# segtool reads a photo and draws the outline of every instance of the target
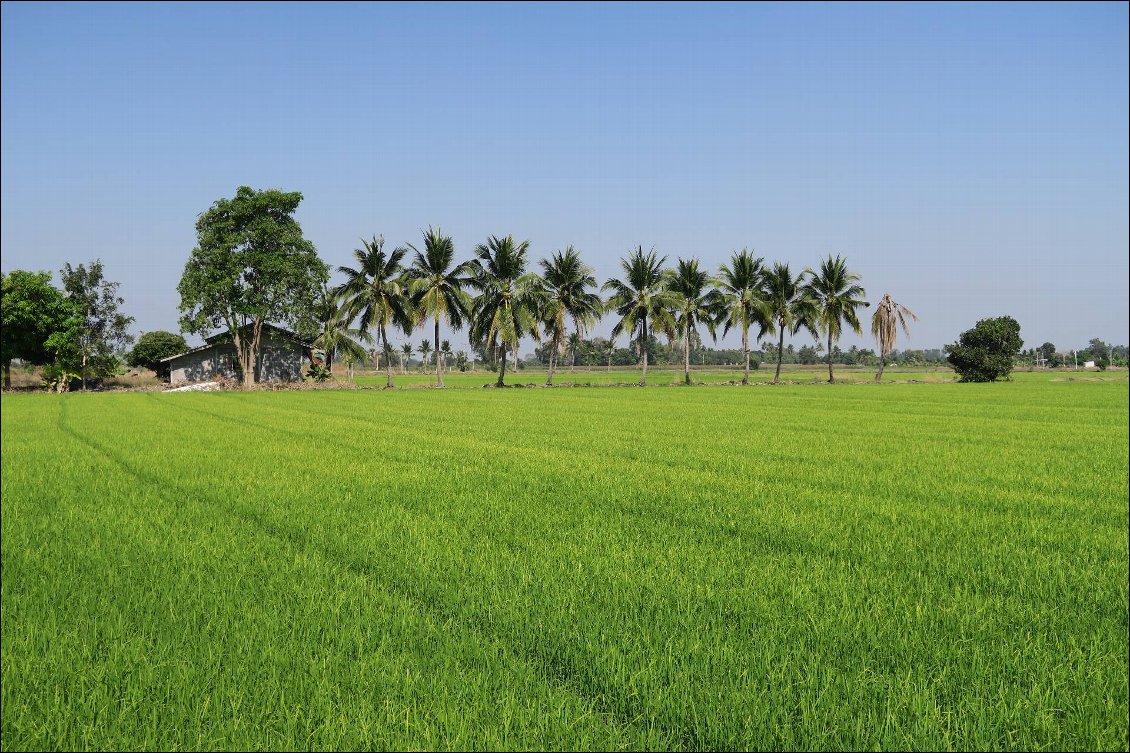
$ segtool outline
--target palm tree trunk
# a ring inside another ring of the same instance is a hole
[[[773,383],[778,385],[783,358],[784,324],[780,324],[780,336],[778,350],[778,359]]]
[[[496,383],[496,387],[503,387],[506,367],[506,349],[504,345],[501,349],[501,364],[498,379]]]
[[[546,385],[548,386],[552,386],[553,382],[554,371],[556,356],[559,346],[558,335],[556,332],[552,338],[548,375]]]
[[[646,386],[646,380],[648,363],[646,341],[647,343],[647,337],[646,316],[642,320],[640,341],[639,341],[642,363],[641,386]]]
[[[749,385],[749,374],[750,354],[748,342],[748,323],[743,322],[743,348],[745,361],[742,385]]]
[[[691,385],[691,380],[689,370],[690,360],[689,355],[690,351],[689,344],[689,326],[684,338],[684,381],[686,385]]]
[[[388,344],[386,330],[383,324],[380,327],[381,340],[386,356],[386,387],[393,387],[393,382],[391,358],[391,351]]]
[[[439,320],[437,315],[435,319],[434,331],[437,345],[436,350],[436,364],[437,386],[441,388],[444,386],[442,376],[441,352],[439,346]]]
[[[880,381],[885,367],[885,358],[881,353],[880,360],[880,366],[879,370],[876,375],[875,379],[876,383]]]
[[[834,383],[833,365],[832,342],[832,337],[830,328],[829,327],[828,342],[828,361],[829,379],[829,383]]]

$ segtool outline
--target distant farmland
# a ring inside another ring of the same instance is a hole
[[[1045,374],[1019,374],[1014,383],[615,389],[35,394],[2,397],[2,736],[4,749],[522,749],[1127,749],[1128,740],[1128,382],[1061,382]]]

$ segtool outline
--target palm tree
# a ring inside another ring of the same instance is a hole
[[[719,294],[726,308],[722,321],[724,326],[723,335],[736,326],[741,328],[744,359],[743,385],[748,385],[750,368],[749,327],[755,323],[760,325],[758,340],[765,334],[769,318],[765,306],[765,298],[763,288],[763,257],[753,257],[751,252],[744,250],[732,254],[730,263],[721,265],[718,280]]]
[[[349,320],[360,314],[359,331],[367,334],[373,325],[377,327],[382,350],[389,351],[387,329],[390,322],[410,333],[413,318],[404,282],[401,261],[405,253],[398,249],[386,256],[383,250],[384,240],[382,236],[369,241],[362,240],[363,248],[354,250],[354,256],[358,263],[358,269],[341,266],[337,270],[346,276],[346,281],[336,289],[345,299],[344,305],[350,315]],[[386,359],[386,383],[389,388],[393,386],[391,359]]]
[[[575,370],[575,365],[577,350],[580,346],[582,342],[582,338],[577,332],[573,332],[567,337],[566,348],[570,355],[570,371]]]
[[[497,382],[498,388],[504,385],[507,351],[516,351],[521,337],[531,335],[540,340],[537,318],[543,310],[545,296],[541,281],[537,275],[525,273],[529,240],[517,244],[509,234],[503,239],[492,235],[485,244],[478,245],[474,251],[476,258],[470,262],[471,275],[469,285],[479,292],[472,309],[470,333],[472,343],[484,345],[501,354],[501,365]]]
[[[876,312],[873,314],[871,330],[880,348],[880,367],[875,379],[880,382],[885,365],[885,361],[895,347],[898,327],[900,324],[905,334],[909,337],[909,331],[907,317],[916,321],[918,317],[906,307],[896,303],[887,292],[878,304]]]
[[[402,373],[406,373],[405,364],[411,357],[413,353],[413,346],[407,342],[401,345],[401,359]]]
[[[444,360],[444,364],[446,364],[448,358],[453,355],[451,346],[449,340],[443,340],[440,347],[437,350],[438,356],[442,356]]]
[[[778,262],[773,265],[772,269],[765,272],[763,278],[766,301],[766,310],[769,315],[767,331],[771,334],[776,331],[779,335],[779,341],[777,349],[777,364],[773,384],[779,383],[784,351],[784,338],[787,331],[794,336],[804,326],[817,338],[816,308],[812,299],[803,294],[802,286],[805,276],[803,272],[793,277],[788,264]]]
[[[427,339],[423,339],[417,351],[422,355],[422,370],[426,372],[431,351],[431,342]]]
[[[603,306],[599,295],[589,290],[597,284],[591,268],[581,262],[579,255],[571,245],[562,252],[554,252],[550,259],[539,261],[542,268],[545,303],[543,314],[547,333],[552,337],[547,385],[552,385],[557,356],[560,352],[567,319],[573,319],[574,333],[570,338],[580,339],[586,329],[597,321],[602,314]]]
[[[348,302],[340,294],[323,285],[314,308],[321,329],[312,342],[326,352],[326,369],[332,375],[333,364],[339,354],[348,363],[365,359],[366,349],[362,343],[372,343],[372,337],[366,332],[350,328],[349,324],[355,315],[350,312]]]
[[[697,327],[703,323],[716,342],[716,323],[729,312],[725,298],[715,289],[716,280],[700,269],[697,259],[686,260],[678,259],[676,267],[668,282],[669,289],[678,296],[676,324],[682,335],[684,350],[684,382],[691,385],[690,368],[690,349],[692,337],[697,336]]]
[[[430,228],[424,235],[424,252],[419,251],[409,243],[406,247],[415,252],[416,256],[409,274],[411,278],[411,300],[421,325],[429,318],[434,319],[434,333],[437,346],[440,342],[440,319],[444,319],[451,327],[462,328],[464,319],[469,313],[470,301],[463,288],[467,283],[468,264],[463,264],[453,267],[455,249],[451,236],[443,236],[439,228]],[[437,387],[443,387],[441,355],[437,350],[436,365]]]
[[[816,308],[816,324],[827,336],[827,352],[829,372],[829,383],[834,383],[833,362],[833,343],[839,339],[842,331],[842,323],[846,322],[858,335],[863,333],[855,311],[860,306],[869,306],[868,302],[862,299],[866,291],[856,283],[861,279],[859,275],[848,271],[845,259],[838,255],[834,259],[830,256],[822,261],[819,271],[807,270],[808,282],[803,286],[804,294],[811,298]]]
[[[645,255],[641,246],[620,262],[625,275],[624,280],[612,278],[604,284],[603,289],[613,291],[608,303],[609,309],[614,309],[621,318],[612,330],[611,337],[615,338],[623,332],[638,334],[638,345],[642,363],[641,386],[646,385],[647,368],[648,364],[647,347],[650,331],[649,322],[673,339],[675,330],[673,311],[677,303],[677,296],[666,287],[663,267],[666,257],[657,258],[654,249]]]

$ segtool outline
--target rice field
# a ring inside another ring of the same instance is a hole
[[[567,366],[555,370],[554,386],[593,386],[638,385],[641,374],[639,367],[579,367],[572,369]],[[957,380],[949,366],[932,367],[888,368],[883,375],[882,382],[919,381],[943,382]],[[744,371],[737,367],[693,367],[691,374],[693,383],[714,385],[740,383]],[[495,384],[498,374],[484,369],[480,366],[473,372],[445,371],[443,375],[445,387],[478,387]],[[792,384],[814,384],[827,382],[827,366],[784,365],[780,381]],[[402,372],[398,367],[393,370],[394,387],[425,387],[436,386],[434,364],[427,372],[411,367]],[[524,368],[517,370],[508,367],[504,383],[511,386],[544,386],[548,372],[543,368]],[[685,381],[682,367],[662,366],[648,368],[647,386],[682,385]],[[874,382],[875,368],[839,367],[834,371],[838,382]],[[354,375],[353,383],[359,386],[384,387],[388,381],[384,371],[367,369]],[[764,384],[772,383],[776,365],[763,365],[760,369],[750,370],[750,382]],[[335,378],[342,382],[349,381],[344,369],[340,365],[335,368]]]
[[[2,400],[1,725],[3,750],[114,749],[1065,749],[1128,749],[1128,387],[1124,374],[1113,381],[1053,381],[1047,374],[1019,374],[1011,384],[857,384],[673,389],[437,390],[3,395]]]

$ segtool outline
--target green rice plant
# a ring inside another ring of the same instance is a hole
[[[1128,401],[1126,382],[1065,382],[1023,372],[1006,384],[799,384],[746,388],[264,392],[193,394],[4,395],[2,405],[2,749],[238,748],[619,749],[1127,749]]]

